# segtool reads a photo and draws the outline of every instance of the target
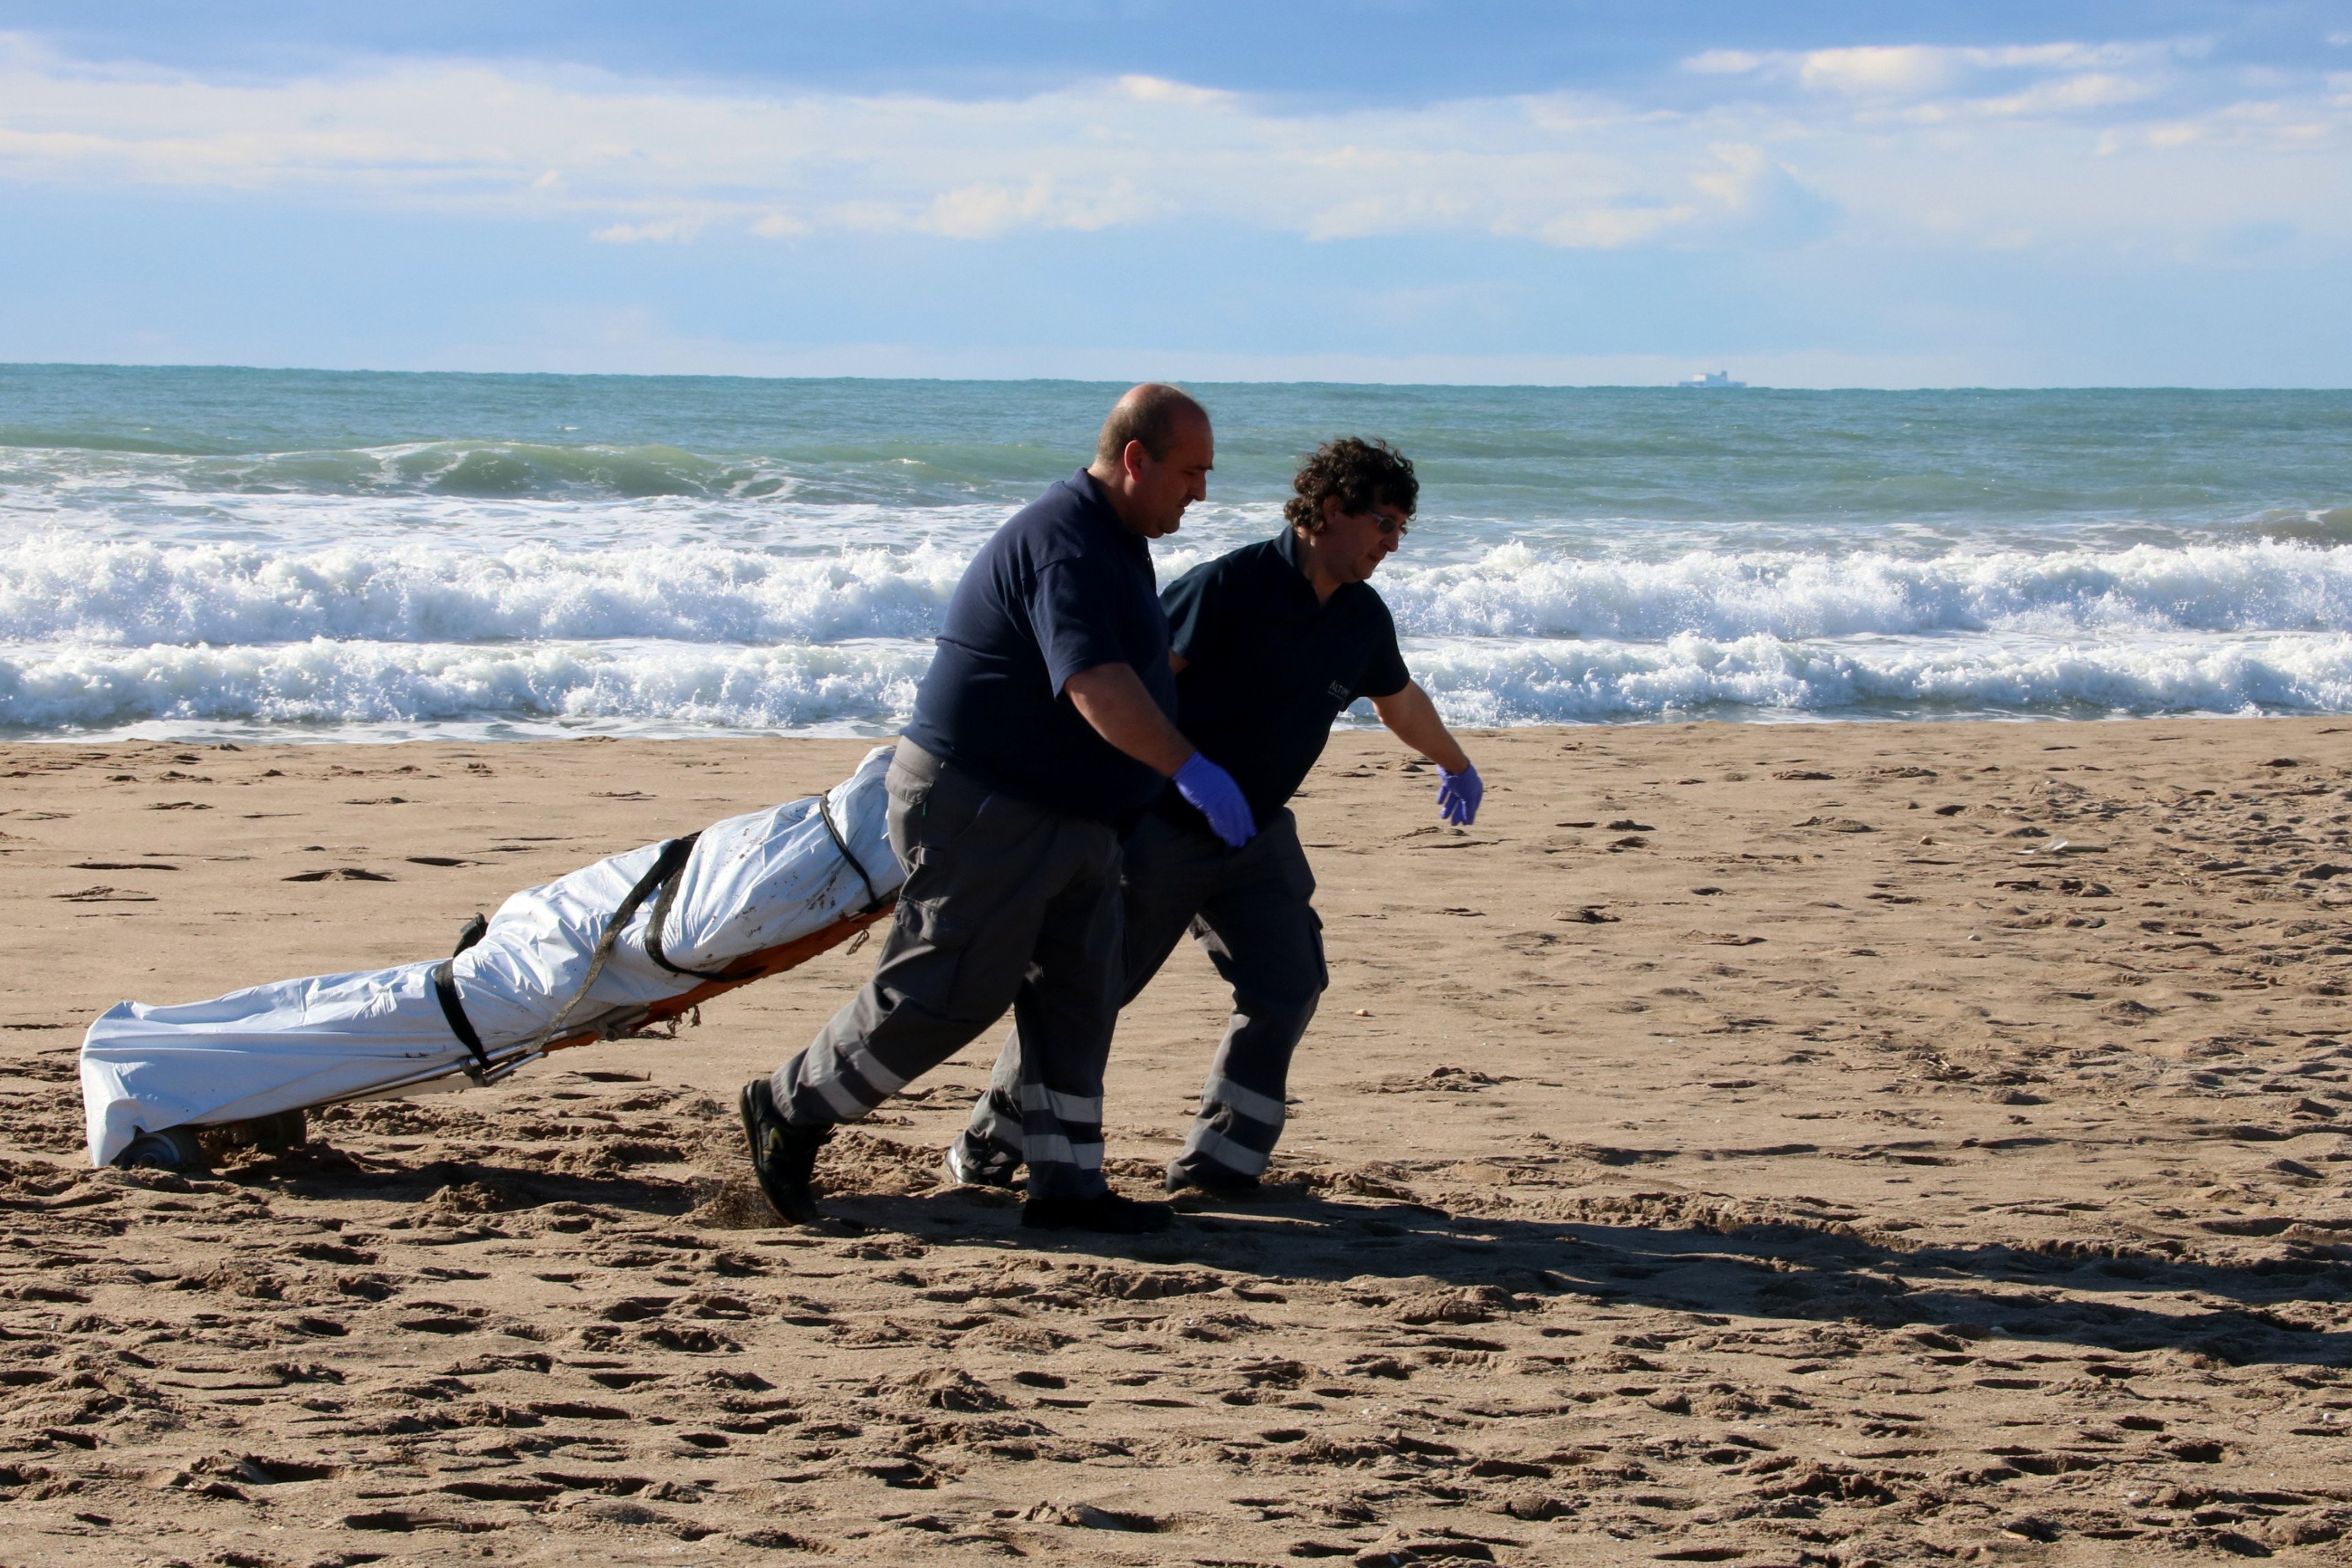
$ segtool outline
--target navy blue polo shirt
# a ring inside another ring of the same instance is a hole
[[[1260,824],[1287,802],[1320,756],[1336,717],[1360,697],[1389,698],[1410,681],[1388,607],[1369,584],[1346,584],[1320,603],[1297,558],[1295,536],[1286,527],[1278,538],[1234,552],[1188,571],[1162,595],[1175,652],[1189,662],[1176,680],[1179,727],[1194,745],[1234,775]],[[1171,789],[1162,808],[1181,816],[1194,814]]]
[[[950,600],[934,659],[920,685],[906,738],[995,789],[1048,809],[1122,825],[1134,819],[1165,787],[1162,774],[1110,746],[1079,714],[1063,689],[1072,674],[1109,663],[1129,663],[1164,712],[1176,713],[1174,684],[1168,664],[1169,636],[1148,542],[1121,521],[1083,468],[1004,522],[976,555]]]

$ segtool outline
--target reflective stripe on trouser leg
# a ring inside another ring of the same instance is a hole
[[[1024,1083],[1020,1087],[1019,1102],[1023,1111],[1047,1110],[1062,1121],[1099,1126],[1102,1120],[1103,1101],[1101,1095],[1085,1096],[1064,1093],[1035,1083]]]
[[[771,1091],[789,1120],[804,1124],[851,1121],[862,1119],[904,1086],[910,1075],[883,1062],[866,1037],[875,1009],[863,991],[805,1050],[775,1071]],[[932,1028],[919,1032],[945,1049],[906,1065],[919,1074],[958,1047],[953,1023],[937,1019]]]
[[[1003,1178],[1026,1163],[1047,1157],[1086,1173],[1100,1173],[1103,1097],[1069,1093],[1020,1079],[1024,1069],[1017,1030],[1001,1056],[994,1080],[975,1103],[969,1122],[949,1152],[950,1164],[961,1171]],[[1028,1127],[1034,1120],[1039,1130],[1033,1135]]]
[[[1282,1100],[1247,1088],[1222,1076],[1213,1075],[1204,1085],[1202,1096],[1203,1106],[1228,1106],[1244,1116],[1278,1129],[1286,1119],[1286,1107]]]
[[[1099,1173],[1104,1153],[1101,1133],[1103,1097],[1066,1094],[1033,1082],[1020,1084],[1018,1091],[1022,1115],[1021,1159],[1034,1166],[1042,1162],[1059,1163],[1083,1172]],[[1042,1130],[1033,1134],[1026,1130],[1033,1118]]]
[[[1282,1100],[1244,1087],[1221,1075],[1213,1075],[1202,1088],[1202,1109],[1187,1139],[1182,1162],[1190,1167],[1203,1158],[1244,1175],[1262,1175],[1287,1116]]]
[[[1271,1151],[1255,1150],[1218,1132],[1204,1122],[1195,1122],[1179,1163],[1187,1170],[1197,1170],[1204,1164],[1213,1164],[1251,1178],[1262,1175],[1270,1161]]]
[[[1069,1130],[1066,1124],[1066,1131],[1025,1135],[1024,1141],[1024,1154],[1032,1167],[1056,1164],[1069,1166],[1080,1171],[1100,1173],[1104,1148],[1097,1132],[1093,1142],[1074,1142],[1068,1134]]]
[[[1313,1000],[1289,1007],[1235,1009],[1202,1093],[1201,1110],[1188,1135],[1184,1149],[1170,1167],[1178,1175],[1214,1166],[1239,1176],[1263,1175],[1287,1119],[1284,1095],[1290,1057],[1316,1011]]]
[[[1014,999],[1015,1026],[1021,1039],[1018,1088],[1028,1191],[1033,1197],[1083,1199],[1099,1197],[1107,1190],[1102,1173],[1102,1087],[1118,1007],[1124,922],[1119,883],[1120,857],[1114,841],[1097,881],[1073,883],[1049,905],[1034,951],[1034,959]]]
[[[1191,1170],[1208,1161],[1242,1175],[1257,1176],[1264,1173],[1287,1116],[1283,1100],[1244,1087],[1220,1074],[1213,1074],[1203,1088],[1201,1110],[1191,1130],[1179,1165]]]
[[[1290,1062],[1328,983],[1318,920],[1312,907],[1313,877],[1297,837],[1295,822],[1286,809],[1262,822],[1260,836],[1228,861],[1219,886],[1203,900],[1191,931],[1234,994],[1233,1010],[1203,1089],[1201,1113],[1169,1174],[1179,1182],[1192,1174],[1260,1175],[1280,1136]]]

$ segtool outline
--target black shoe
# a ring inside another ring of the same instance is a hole
[[[982,1145],[985,1152],[975,1158],[970,1139],[961,1136],[944,1153],[942,1170],[947,1180],[952,1184],[1011,1190],[1021,1185],[1023,1163],[1020,1154],[990,1143]]]
[[[803,1126],[787,1122],[775,1107],[769,1079],[761,1079],[747,1083],[740,1098],[740,1108],[750,1147],[753,1171],[761,1187],[778,1214],[790,1224],[816,1224],[823,1218],[812,1194],[814,1169],[818,1151],[833,1132],[830,1125]]]
[[[1108,1192],[1097,1196],[1079,1198],[1030,1196],[1024,1205],[1022,1219],[1023,1227],[1051,1230],[1080,1230],[1121,1235],[1139,1235],[1165,1230],[1173,1224],[1173,1211],[1168,1204],[1133,1200]]]

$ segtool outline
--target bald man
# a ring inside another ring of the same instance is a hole
[[[1122,943],[1119,837],[1171,783],[1227,844],[1244,844],[1255,829],[1240,786],[1177,731],[1169,637],[1147,541],[1176,531],[1188,504],[1204,498],[1214,443],[1207,412],[1178,388],[1146,383],[1124,395],[1102,426],[1094,461],[1009,520],[981,550],[960,584],[887,777],[889,837],[908,875],[873,976],[801,1054],[742,1091],[740,1105],[756,1176],[782,1216],[800,1224],[820,1218],[810,1190],[817,1152],[836,1124],[859,1119],[1013,1011],[1025,1049],[1015,1100],[1029,1180],[1024,1226],[1134,1234],[1167,1226],[1171,1207],[1113,1194],[1102,1177],[1102,1079],[1119,998]]]

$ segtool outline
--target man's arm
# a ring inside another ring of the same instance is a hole
[[[1460,773],[1470,767],[1469,759],[1445,726],[1430,698],[1417,683],[1410,682],[1391,696],[1370,699],[1381,723],[1401,740],[1437,763],[1448,773]]]
[[[1112,746],[1167,776],[1174,777],[1196,750],[1166,717],[1129,663],[1116,662],[1097,666],[1068,676],[1064,687],[1081,716]]]
[[[1253,815],[1237,784],[1223,768],[1198,752],[1162,713],[1130,665],[1121,662],[1096,666],[1069,676],[1063,686],[1082,717],[1111,745],[1171,779],[1181,796],[1201,812],[1213,832],[1229,847],[1239,847],[1257,832]]]

